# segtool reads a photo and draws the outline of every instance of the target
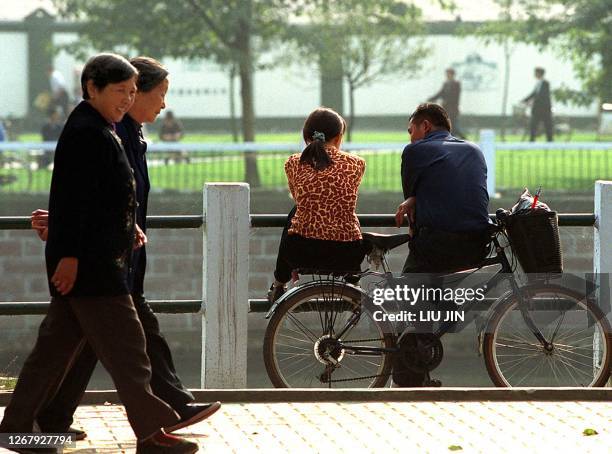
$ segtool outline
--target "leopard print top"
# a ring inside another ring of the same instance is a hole
[[[362,239],[359,222],[355,213],[359,185],[365,171],[365,160],[357,156],[340,151],[333,147],[325,147],[332,160],[333,164],[323,170],[315,170],[310,164],[300,163],[300,153],[289,156],[285,164],[285,169],[291,194],[296,203],[297,209],[288,232],[309,238],[338,241],[354,241]]]

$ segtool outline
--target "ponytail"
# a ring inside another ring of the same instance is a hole
[[[332,160],[331,158],[325,149],[325,137],[324,133],[315,131],[313,135],[312,140],[301,153],[300,162],[311,165],[316,170],[323,170],[332,164]]]

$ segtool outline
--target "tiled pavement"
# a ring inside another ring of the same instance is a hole
[[[612,402],[546,402],[540,401],[494,402],[463,401],[459,402],[390,402],[253,403],[243,404],[224,404],[219,412],[207,420],[178,432],[200,445],[200,453],[310,453],[327,452],[376,453],[380,454],[404,452],[409,453],[471,452],[606,453],[612,453]],[[123,406],[110,405],[79,406],[76,420],[89,434],[88,439],[63,452],[86,453],[132,453],[136,450],[134,437],[125,417]],[[583,434],[584,429],[593,429],[599,433],[590,437]]]

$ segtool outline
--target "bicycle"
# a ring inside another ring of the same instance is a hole
[[[372,295],[358,285],[350,283],[336,273],[314,272],[315,280],[289,290],[273,304],[266,316],[269,320],[264,339],[264,361],[269,378],[275,387],[385,387],[391,373],[393,355],[399,355],[406,369],[428,374],[441,363],[443,356],[442,336],[457,327],[459,320],[443,322],[431,333],[417,334],[410,343],[403,340],[411,338],[390,329],[372,316],[366,308],[372,301]],[[612,358],[612,337],[609,323],[601,309],[579,292],[553,283],[547,277],[520,286],[514,268],[504,251],[511,243],[502,245],[499,239],[506,237],[504,221],[499,215],[491,232],[491,241],[494,253],[475,267],[475,271],[494,265],[502,267],[481,287],[486,295],[504,281],[511,289],[495,299],[477,327],[479,350],[483,355],[488,374],[494,385],[499,387],[522,386],[604,386],[609,377]],[[384,283],[394,278],[384,257],[390,250],[409,241],[410,236],[406,234],[387,235],[364,233],[363,237],[372,247],[368,260],[384,270],[362,272],[356,277],[374,276]],[[463,304],[464,314],[475,309],[476,301]]]

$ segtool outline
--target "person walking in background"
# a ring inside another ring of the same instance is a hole
[[[207,418],[220,408],[220,403],[206,404],[192,404],[194,397],[181,381],[176,371],[168,344],[160,330],[159,321],[144,297],[144,281],[146,265],[146,244],[132,251],[131,266],[128,272],[128,287],[146,337],[146,346],[152,369],[151,387],[155,395],[170,405],[182,419],[173,426],[165,428],[166,432],[172,432]],[[136,181],[136,224],[143,243],[146,243],[146,217],[150,185],[146,157],[147,146],[142,133],[142,124],[153,122],[165,107],[165,96],[169,87],[168,72],[157,60],[146,57],[136,57],[129,61],[138,70],[137,91],[133,105],[120,122],[116,124],[116,131],[122,142]],[[73,428],[69,429],[73,421],[73,416],[96,366],[97,358],[89,345],[85,345],[55,397],[38,415],[38,422],[43,432],[75,432],[85,439],[85,434]],[[43,239],[46,235],[46,221],[48,213],[42,209],[33,212],[32,225]]]
[[[545,69],[541,67],[535,67],[534,74],[537,81],[533,91],[527,97],[522,100],[523,103],[531,103],[530,137],[530,141],[535,141],[537,136],[537,131],[540,123],[544,123],[546,137],[548,142],[553,142],[553,126],[551,105],[550,88],[549,82],[544,79]]]
[[[347,122],[336,112],[327,108],[318,108],[309,115],[303,127],[303,136],[306,146],[302,152],[291,156],[286,160],[285,167],[289,189],[296,206],[290,213],[280,242],[273,283],[268,293],[268,298],[272,303],[285,292],[285,285],[290,279],[293,270],[300,268],[320,269],[330,271],[359,272],[365,253],[359,221],[355,213],[359,185],[365,171],[365,159],[340,150]]]
[[[69,112],[70,101],[67,86],[64,77],[58,70],[51,66],[48,68],[49,82],[51,93],[51,98],[47,113],[51,114],[59,109],[63,118],[66,118]]]
[[[48,116],[47,120],[43,126],[41,130],[41,134],[43,142],[56,142],[59,138],[61,134],[63,128],[62,115],[59,110],[56,109]]]
[[[441,100],[442,105],[447,113],[451,123],[451,132],[455,137],[464,138],[464,136],[459,129],[458,125],[459,121],[459,106],[461,91],[461,85],[459,81],[455,79],[456,74],[454,68],[447,68],[445,72],[446,74],[446,80],[439,91],[428,99],[428,102],[436,102],[437,100]]]
[[[134,177],[120,140],[113,129],[132,105],[136,94],[137,69],[121,56],[113,54],[99,54],[88,61],[82,73],[81,82],[84,100],[71,112],[57,145],[49,197],[48,237],[45,252],[48,282],[51,300],[47,314],[42,322],[34,348],[25,362],[0,426],[0,433],[32,432],[41,409],[57,392],[66,374],[87,342],[111,376],[126,410],[128,420],[137,438],[137,453],[194,453],[199,449],[197,444],[165,433],[163,428],[175,426],[181,420],[171,407],[153,394],[150,386],[151,366],[146,351],[145,335],[129,292],[126,279],[132,248],[142,244],[142,238],[135,238],[136,191]]]
[[[172,111],[167,111],[162,123],[160,130],[159,136],[162,141],[173,142],[180,141],[183,136],[183,128],[180,122],[177,120]]]
[[[61,113],[61,109],[54,109],[48,117],[41,130],[41,134],[43,142],[57,142],[61,134],[63,127],[63,116]],[[46,149],[40,157],[38,161],[39,169],[46,169],[53,161],[53,151]]]

